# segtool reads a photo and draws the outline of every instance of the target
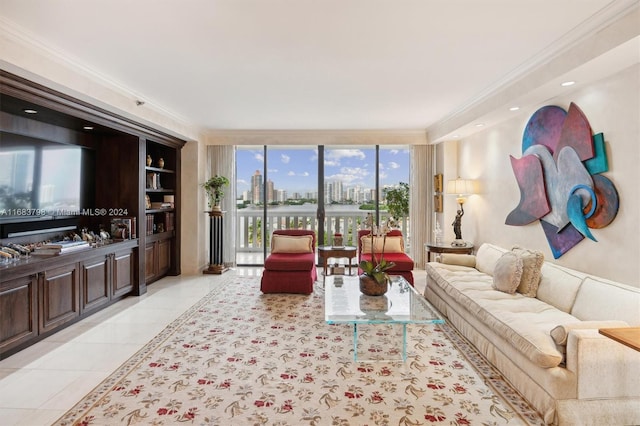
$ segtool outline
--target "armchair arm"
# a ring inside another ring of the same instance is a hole
[[[577,378],[577,399],[600,398],[640,397],[640,353],[607,337],[600,334],[597,329],[570,330],[567,342],[566,363],[567,369],[575,374]]]

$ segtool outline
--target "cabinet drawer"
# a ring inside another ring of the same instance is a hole
[[[83,262],[81,267],[82,273],[82,309],[83,311],[97,308],[108,303],[110,299],[109,278],[109,258],[106,256],[101,256]]]
[[[7,281],[0,284],[0,354],[33,338],[38,335],[37,312],[37,280],[35,275],[18,278]]]
[[[63,266],[45,271],[39,282],[39,289],[38,293],[39,303],[39,329],[40,333],[47,332],[52,330],[61,325],[78,317],[80,313],[79,307],[80,303],[79,291],[80,289],[77,265],[75,264]]]
[[[124,295],[132,291],[134,282],[133,277],[133,255],[131,251],[127,251],[125,252],[120,252],[115,254],[113,258],[112,281],[112,297],[118,297]]]

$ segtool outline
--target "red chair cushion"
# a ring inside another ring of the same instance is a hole
[[[384,258],[387,262],[393,262],[396,264],[393,268],[389,269],[390,272],[405,271],[412,271],[414,268],[414,261],[407,255],[403,253],[385,253]],[[371,254],[361,254],[361,260],[371,261]],[[379,259],[379,253],[375,258]]]
[[[315,253],[271,253],[264,262],[264,266],[266,270],[279,271],[311,271],[315,266]]]

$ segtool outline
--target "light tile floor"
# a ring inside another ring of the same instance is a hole
[[[0,362],[0,426],[41,426],[53,423],[165,327],[209,292],[217,281],[229,274],[260,276],[263,268],[255,267],[238,267],[222,275],[202,275],[166,277],[150,285],[146,294],[139,297],[129,297],[39,342]],[[422,292],[426,283],[425,270],[415,270],[414,274],[417,291]]]

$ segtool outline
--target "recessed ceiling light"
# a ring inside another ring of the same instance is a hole
[[[93,126],[87,125],[82,128],[85,130],[93,130],[94,128]]]
[[[484,125],[484,123],[479,123],[475,124],[475,127],[483,127]]]
[[[520,109],[520,107],[516,106],[514,106],[508,109],[511,111],[516,111]]]
[[[37,114],[38,111],[33,109],[27,108],[23,109],[23,112],[29,114]]]
[[[566,87],[571,86],[575,84],[575,81],[566,81],[562,83],[561,84],[562,87]]]

